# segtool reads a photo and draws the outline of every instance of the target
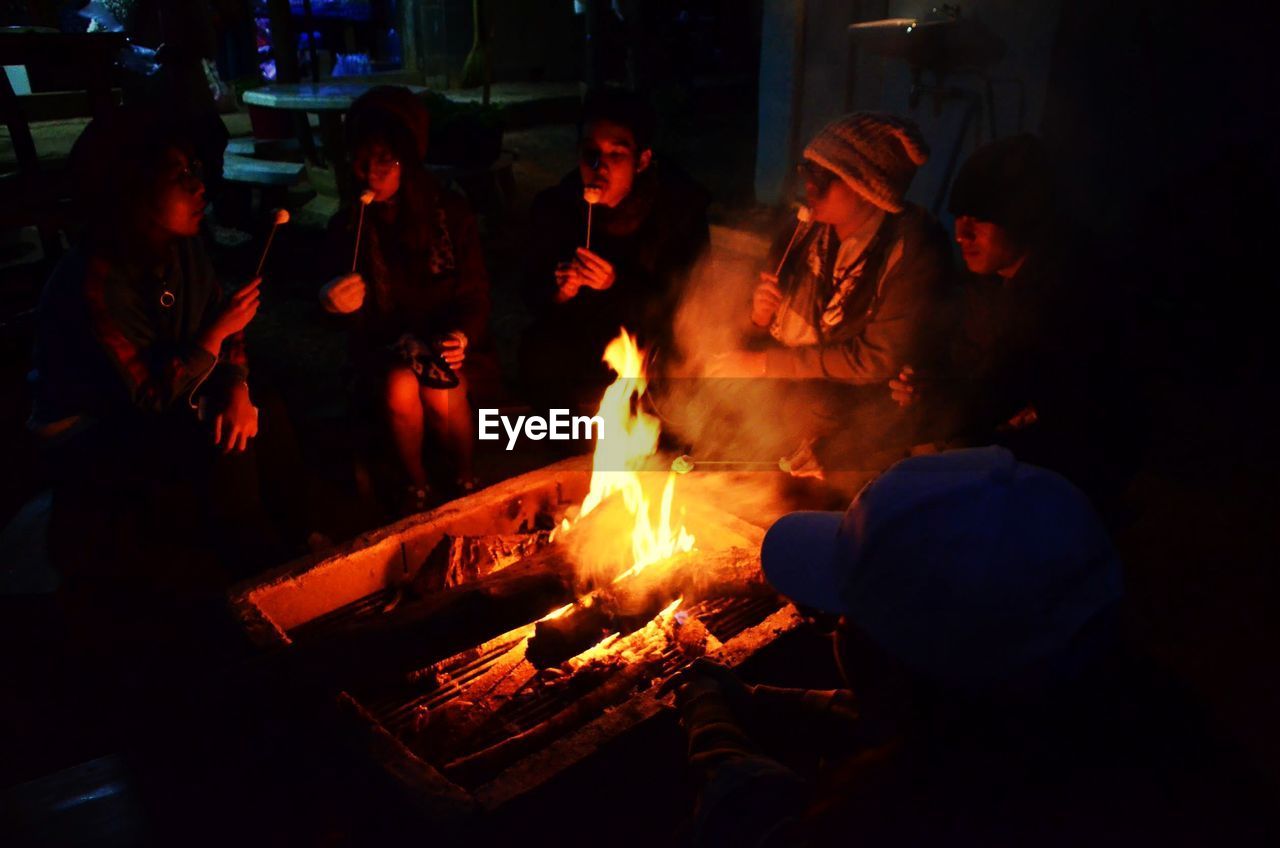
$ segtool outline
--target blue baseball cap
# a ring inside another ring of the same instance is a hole
[[[1045,665],[1068,653],[1073,639],[1091,619],[1117,602],[1123,594],[1121,566],[1109,536],[1085,495],[1057,473],[1019,462],[1004,448],[987,447],[951,451],[906,459],[891,467],[858,494],[845,512],[798,512],[781,517],[767,532],[761,552],[765,576],[777,590],[801,605],[847,616],[877,644],[916,673],[945,684],[977,688],[1012,679],[1026,668]]]

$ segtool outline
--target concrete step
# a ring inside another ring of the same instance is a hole
[[[224,178],[230,182],[269,186],[292,186],[301,181],[306,169],[302,163],[284,162],[252,158],[229,153],[224,160]]]

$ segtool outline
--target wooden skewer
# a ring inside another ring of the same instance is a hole
[[[358,221],[356,238],[351,267],[351,273],[355,273],[357,265],[365,211],[370,203],[372,203],[375,197],[375,193],[371,190],[367,190],[360,195],[359,201],[361,205]]]
[[[797,210],[797,222],[789,242],[780,260],[773,276],[776,278],[780,276],[781,271],[785,264],[801,232],[811,220],[811,213],[807,206],[800,206]]]
[[[289,222],[290,217],[288,211],[284,209],[280,209],[276,211],[274,220],[267,239],[264,246],[254,277],[257,278],[261,277],[269,251],[278,227]]]
[[[585,249],[590,250],[593,208],[600,200],[602,196],[601,189],[594,187],[584,187],[583,192],[584,199],[588,206],[588,212]]]
[[[779,466],[777,462],[736,460],[696,460],[688,455],[683,455],[672,461],[671,470],[678,474],[685,474],[701,467],[715,467],[723,469],[759,469],[778,470]]]

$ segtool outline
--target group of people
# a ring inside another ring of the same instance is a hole
[[[86,224],[84,236],[58,266],[43,295],[34,365],[33,425],[56,479],[52,553],[67,574],[165,573],[174,550],[189,548],[212,561],[253,569],[324,539],[307,471],[298,455],[283,403],[250,374],[244,334],[259,308],[261,279],[237,287],[218,280],[200,239],[207,192],[191,124],[153,110],[126,107],[90,125],[72,153],[76,189]],[[832,122],[807,145],[799,171],[809,214],[769,258],[770,268],[741,310],[743,349],[712,358],[706,376],[777,378],[796,387],[796,403],[811,405],[813,426],[792,466],[795,475],[820,474],[852,433],[859,447],[970,437],[982,443],[1074,407],[1040,390],[1062,360],[1059,340],[1082,333],[1066,311],[1060,257],[1053,249],[1052,184],[1043,149],[1030,135],[1000,141],[974,154],[951,193],[957,243],[973,278],[956,287],[946,237],[929,213],[903,199],[928,147],[910,120],[857,112]],[[491,294],[477,223],[463,196],[445,187],[424,164],[431,120],[421,100],[402,87],[383,86],[360,96],[345,119],[352,181],[362,192],[333,217],[325,240],[323,308],[347,319],[355,378],[352,409],[371,418],[397,479],[398,509],[409,513],[474,487],[471,384],[493,360],[486,334]],[[648,348],[674,347],[673,315],[696,263],[709,250],[708,192],[654,151],[656,113],[635,93],[606,89],[584,99],[577,168],[534,200],[523,288],[533,321],[521,338],[518,390],[534,406],[592,409],[610,376],[600,357],[608,341],[625,325]],[[1076,359],[1053,385],[1070,386]]]
[[[1061,446],[1086,444],[1076,426],[1083,413],[1085,319],[1078,285],[1065,286],[1051,173],[1042,145],[1028,134],[998,141],[974,153],[956,178],[950,201],[967,279],[954,274],[948,242],[937,220],[904,197],[929,148],[910,120],[857,112],[830,123],[806,146],[798,174],[806,204],[800,223],[781,236],[753,293],[727,321],[741,327],[742,348],[712,357],[703,376],[776,379],[807,412],[790,468],[797,476],[818,476],[868,451],[927,443],[986,444],[1002,439],[1020,454],[1073,475]],[[249,375],[244,335],[260,304],[259,278],[237,288],[217,279],[200,237],[206,185],[190,126],[152,110],[128,108],[91,124],[74,150],[75,183],[86,223],[84,236],[57,268],[44,293],[35,358],[33,425],[55,473],[54,557],[70,573],[163,560],[185,545],[248,569],[325,540],[321,519],[280,398]],[[424,164],[431,120],[422,102],[403,87],[383,86],[360,96],[345,119],[352,181],[362,192],[333,217],[326,238],[320,303],[347,323],[355,374],[352,409],[368,418],[395,478],[396,510],[406,514],[474,488],[472,383],[495,365],[486,332],[490,310],[489,282],[476,219],[461,195],[445,187]],[[709,249],[708,192],[654,151],[657,122],[652,106],[635,93],[606,89],[584,99],[577,168],[533,200],[523,291],[532,321],[521,338],[516,391],[536,407],[591,410],[611,377],[600,355],[624,325],[648,348],[677,348],[672,319],[696,265]],[[94,505],[106,500],[121,514],[107,519]]]
[[[884,114],[854,113],[830,123],[806,146],[798,172],[807,198],[797,226],[779,239],[744,316],[747,329],[741,349],[714,356],[706,373],[719,378],[774,378],[789,388],[786,401],[805,411],[798,450],[787,459],[794,475],[822,477],[827,469],[865,470],[878,454],[891,457],[924,445],[948,447],[1000,443],[1015,447],[1020,457],[1059,469],[1087,487],[1088,466],[1075,458],[1071,447],[1089,443],[1088,413],[1099,405],[1083,389],[1092,361],[1090,345],[1097,335],[1088,319],[1087,282],[1067,279],[1062,243],[1066,227],[1054,212],[1054,177],[1044,145],[1029,133],[999,140],[977,150],[956,175],[949,204],[964,270],[953,267],[948,241],[937,220],[904,197],[917,168],[928,159],[928,147],[913,123]]]
[[[700,788],[697,835],[708,844],[786,844],[826,840],[856,818],[866,833],[897,842],[930,843],[963,835],[999,842],[1032,838],[1065,790],[1080,804],[1104,803],[1114,784],[1087,785],[1103,756],[1075,719],[1109,711],[1082,682],[1105,678],[1122,586],[1118,558],[1088,497],[1048,466],[1087,486],[1073,452],[1088,451],[1090,302],[1069,266],[1047,155],[1036,138],[1023,134],[984,146],[961,168],[949,204],[966,275],[957,273],[940,223],[904,197],[929,148],[910,120],[857,112],[834,121],[809,142],[799,168],[806,211],[782,236],[739,314],[742,347],[710,358],[705,377],[780,379],[813,413],[792,473],[818,477],[856,451],[942,442],[949,450],[904,459],[863,490],[845,514],[787,515],[766,536],[762,557],[767,579],[799,605],[840,617],[837,659],[860,691],[795,692],[748,686],[726,669],[702,662],[679,679],[678,699]],[[48,282],[40,309],[32,420],[57,482],[50,545],[74,596],[101,607],[104,593],[179,582],[190,592],[203,568],[217,587],[228,563],[260,568],[314,531],[284,409],[250,377],[244,334],[259,308],[261,279],[233,288],[220,283],[199,238],[206,194],[194,145],[156,115],[124,110],[89,127],[72,156],[88,229]],[[358,409],[378,411],[412,511],[430,503],[432,482],[453,494],[474,486],[469,386],[487,354],[489,284],[476,220],[462,197],[442,186],[424,165],[430,122],[423,105],[405,89],[382,86],[359,98],[345,121],[352,174],[363,194],[334,216],[325,240],[332,277],[318,292],[324,310],[349,320]],[[706,191],[654,153],[654,112],[635,94],[603,91],[584,102],[578,167],[534,202],[524,291],[534,318],[521,343],[520,391],[536,406],[590,407],[610,377],[599,360],[605,345],[624,324],[650,346],[673,345],[672,317],[693,267],[709,246]],[[853,753],[817,784],[770,752],[758,727],[823,734],[822,757],[842,738]],[[999,790],[1010,800],[1009,816],[989,804]],[[1103,827],[1109,813],[1100,807],[1084,830]],[[274,499],[267,478],[292,482]]]

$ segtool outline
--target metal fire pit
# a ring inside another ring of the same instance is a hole
[[[336,697],[362,748],[433,821],[460,820],[476,813],[495,810],[550,781],[665,709],[659,685],[688,660],[672,649],[661,656],[635,690],[521,754],[495,771],[446,776],[445,765],[458,751],[442,757],[430,733],[421,733],[422,716],[444,716],[482,709],[503,719],[470,742],[470,750],[483,749],[537,726],[571,706],[577,695],[567,690],[520,692],[518,681],[530,679],[524,651],[536,623],[526,623],[401,677],[391,685],[349,686]],[[559,518],[586,495],[590,478],[588,462],[577,457],[518,477],[359,538],[323,560],[308,559],[284,566],[234,590],[231,603],[253,642],[265,649],[296,645],[375,620],[416,573],[439,542],[448,536],[520,534]],[[794,607],[757,586],[752,592],[705,598],[682,608],[683,620],[694,620],[714,637],[706,656],[730,666],[737,666],[801,621]],[[699,505],[699,549],[708,526],[720,549],[730,547],[757,569],[762,529],[727,512]],[[470,577],[477,581],[487,576],[481,570]]]

